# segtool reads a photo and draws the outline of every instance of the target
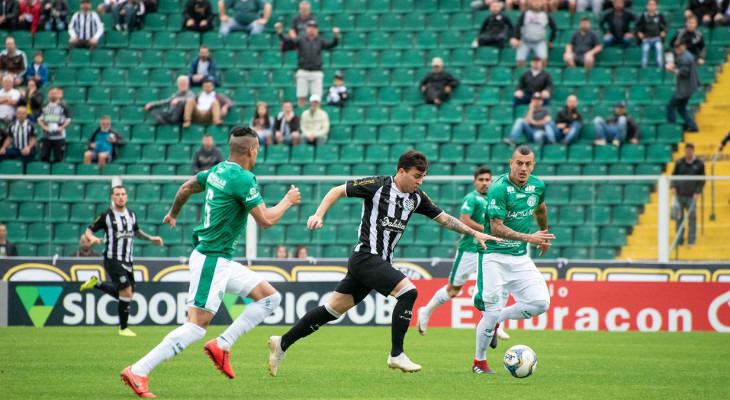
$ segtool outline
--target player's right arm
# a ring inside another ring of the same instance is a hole
[[[276,224],[283,216],[286,210],[291,207],[300,203],[301,197],[299,189],[292,185],[290,189],[284,197],[276,206],[269,208],[262,202],[252,209],[251,209],[250,213],[260,227],[264,229],[267,229]]]
[[[175,228],[177,216],[192,194],[204,192],[205,187],[199,183],[199,177],[204,183],[207,178],[207,171],[203,171],[183,184],[179,189],[175,197],[173,204],[167,214],[163,219],[163,224],[169,224],[171,228]],[[201,175],[205,175],[204,179]]]
[[[460,211],[460,216],[459,220],[470,228],[476,230],[474,231],[483,232],[484,230],[484,226],[474,221],[472,217],[476,210],[475,199],[468,197],[465,198]]]
[[[94,237],[94,233],[104,228],[105,222],[106,213],[104,212],[97,217],[89,226],[84,233],[83,236],[85,236],[87,240],[89,240],[92,246],[95,246],[101,244],[101,239],[95,236]]]
[[[528,234],[517,232],[504,225],[504,220],[494,218],[490,220],[490,226],[492,235],[509,240],[518,241],[522,241],[539,245],[549,243],[550,240],[554,240],[555,236],[546,230],[542,230],[532,234]]]
[[[347,197],[346,189],[346,185],[340,185],[331,189],[323,199],[314,215],[310,216],[307,222],[308,229],[320,229],[323,224],[323,219],[329,208],[338,201],[341,197]]]

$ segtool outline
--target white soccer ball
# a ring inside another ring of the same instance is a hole
[[[534,371],[537,365],[537,355],[532,349],[524,345],[516,345],[508,349],[503,358],[505,368],[511,373],[511,375],[517,378],[522,378],[529,377]]]

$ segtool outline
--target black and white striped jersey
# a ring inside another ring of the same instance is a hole
[[[432,219],[436,218],[443,213],[420,188],[412,193],[403,193],[399,191],[392,176],[380,176],[360,179],[346,182],[346,196],[351,197],[363,198],[362,220],[359,226],[359,242],[354,250],[358,252],[363,252],[380,255],[383,260],[392,262],[394,250],[403,233],[413,213],[422,214]]]
[[[127,208],[124,212],[119,212],[109,208],[99,215],[95,221],[88,227],[92,232],[96,232],[100,230],[104,230],[104,257],[108,259],[112,259],[124,262],[133,262],[133,253],[134,235],[139,229],[135,213]]]
[[[104,32],[104,25],[96,12],[91,11],[86,13],[80,11],[75,13],[74,13],[69,24],[69,33],[72,38],[77,38],[81,41],[87,41],[93,39],[100,39]]]
[[[30,144],[31,139],[36,137],[35,128],[33,124],[27,119],[22,123],[17,121],[13,122],[9,129],[9,134],[13,141],[11,146],[18,149],[22,149],[26,147]]]

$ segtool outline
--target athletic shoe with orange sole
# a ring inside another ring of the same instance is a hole
[[[134,391],[137,396],[147,398],[156,398],[157,396],[150,392],[148,388],[148,378],[139,376],[134,374],[131,370],[131,366],[127,366],[121,373],[121,380]]]
[[[218,370],[231,379],[235,378],[235,374],[230,363],[230,352],[226,350],[221,349],[217,344],[217,339],[214,338],[208,342],[204,345],[204,350],[206,354],[214,363]]]

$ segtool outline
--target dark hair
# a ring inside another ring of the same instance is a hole
[[[686,143],[685,146],[685,148],[690,148],[694,150],[695,148],[695,146],[691,143]]]
[[[519,145],[514,151],[522,155],[529,155],[533,153],[533,151],[529,146],[525,145]]]
[[[285,99],[282,103],[282,105],[288,103],[292,104],[293,106],[293,102],[291,100]]]
[[[492,170],[486,167],[481,166],[477,168],[474,174],[474,178],[476,179],[479,175],[486,174],[488,174],[492,175]]]
[[[206,78],[204,80],[203,78],[202,84],[208,83],[212,83],[215,84],[215,83],[212,79]]]
[[[37,52],[35,52],[33,56],[34,59],[35,57],[39,56],[43,57],[43,53],[39,51]]]
[[[122,185],[116,185],[111,188],[111,194],[109,195],[113,195],[115,190],[120,189],[124,189],[126,192],[126,188]]]
[[[426,172],[428,168],[429,163],[424,154],[418,151],[412,150],[408,150],[401,155],[398,161],[397,166],[398,169],[404,169],[407,173],[411,168],[415,168],[422,172]]]
[[[239,137],[253,137],[258,138],[258,134],[251,128],[246,126],[236,126],[230,130],[230,136]]]
[[[199,49],[204,49],[202,48],[206,49],[210,49],[208,48],[210,47],[204,44],[202,45],[201,46],[200,44]]]
[[[269,108],[267,103],[262,101],[259,101],[256,105],[254,115],[252,118],[252,122],[256,122],[254,121],[259,118],[263,118],[264,120],[263,127],[267,128],[271,128],[271,121]],[[258,109],[262,104],[265,108],[266,106],[266,111],[264,115],[260,115]]]
[[[697,17],[692,13],[685,19],[685,23],[690,20],[695,20],[697,23]]]
[[[591,21],[590,18],[583,16],[585,17],[581,17],[580,20],[580,22],[586,21],[590,22]]]

